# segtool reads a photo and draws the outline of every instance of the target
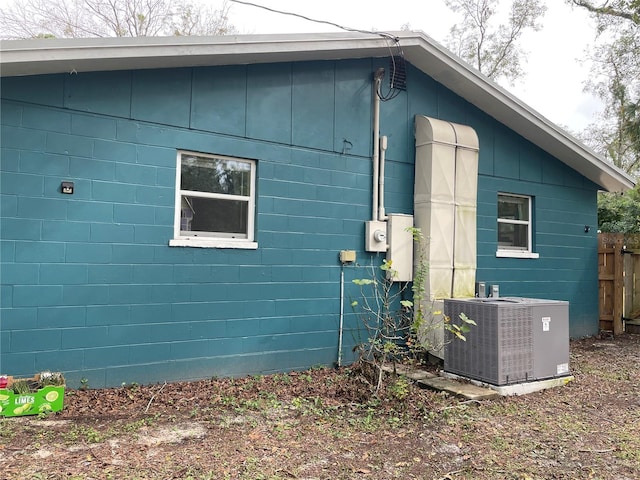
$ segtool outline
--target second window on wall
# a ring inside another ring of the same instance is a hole
[[[530,196],[502,193],[498,193],[498,216],[497,220],[498,256],[538,256],[533,254],[532,241],[532,206],[533,200]]]

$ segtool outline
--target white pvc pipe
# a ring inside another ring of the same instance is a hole
[[[373,187],[372,210],[372,220],[378,220],[379,190],[379,147],[380,137],[379,133],[380,121],[380,104],[379,91],[382,78],[382,74],[378,72],[374,73],[373,109],[373,155],[372,159],[373,167]]]
[[[388,219],[385,212],[384,202],[385,184],[385,158],[387,146],[387,137],[383,135],[380,139],[379,168],[379,197],[378,220],[383,221]]]

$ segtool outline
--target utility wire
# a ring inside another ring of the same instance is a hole
[[[242,0],[230,0],[231,2],[255,7],[263,9],[271,12],[300,18],[311,22],[329,25],[347,31],[361,33],[378,35],[398,43],[398,38],[390,34],[383,32],[378,32],[348,27],[346,27],[330,21],[314,19],[300,14],[275,9],[265,6]]]

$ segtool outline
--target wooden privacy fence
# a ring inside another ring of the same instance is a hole
[[[599,233],[598,238],[599,290],[599,306],[600,330],[611,331],[616,335],[626,331],[633,333],[640,333],[640,234],[619,234]]]

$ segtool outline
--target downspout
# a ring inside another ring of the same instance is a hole
[[[380,168],[379,158],[380,146],[380,136],[379,132],[380,124],[380,97],[379,95],[381,82],[384,75],[384,69],[379,67],[374,74],[373,123],[373,155],[372,159],[373,165],[373,184],[372,213],[372,220],[377,221],[379,216],[379,190]]]

